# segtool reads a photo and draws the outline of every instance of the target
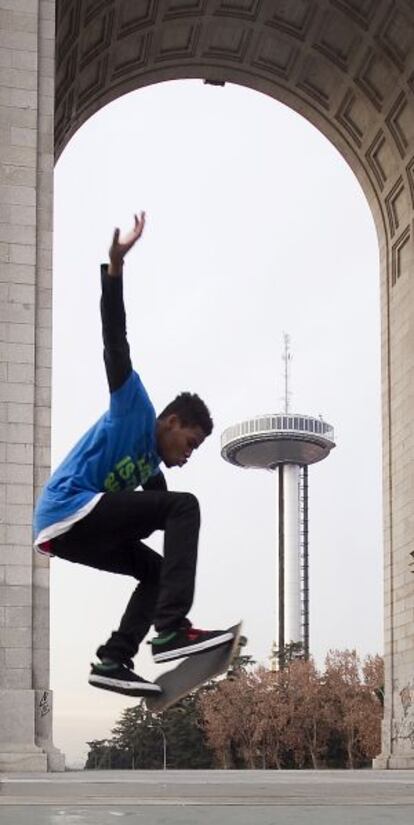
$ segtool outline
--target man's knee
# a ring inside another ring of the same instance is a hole
[[[200,523],[200,508],[198,500],[194,494],[186,492],[174,493],[175,497],[176,495],[175,509],[177,513],[191,515],[195,522]]]

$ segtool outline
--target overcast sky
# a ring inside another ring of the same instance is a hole
[[[107,407],[108,395],[102,359],[99,308],[99,264],[106,256],[114,225],[129,229],[134,211],[147,210],[146,232],[127,260],[124,279],[129,338],[133,363],[159,411],[181,390],[196,391],[210,407],[216,427],[186,468],[166,471],[169,489],[190,490],[199,497],[203,516],[196,596],[191,618],[197,626],[220,629],[243,617],[250,655],[266,665],[275,636],[276,594],[275,477],[269,472],[237,469],[220,458],[220,436],[225,427],[251,416],[280,411],[283,397],[282,333],[290,333],[292,350],[292,412],[323,416],[335,429],[337,446],[327,460],[310,468],[310,559],[311,649],[319,665],[330,648],[356,647],[361,654],[382,652],[382,603],[379,275],[377,238],[372,217],[359,183],[336,149],[302,117],[264,95],[228,83],[224,88],[206,86],[199,80],[154,85],[119,99],[92,117],[73,137],[57,164],[55,179],[53,423],[53,463],[55,467],[76,440]],[[107,737],[123,709],[138,701],[94,689],[87,684],[90,660],[118,622],[134,585],[133,580],[91,570],[56,559],[51,562],[52,685],[55,705],[55,744],[67,753],[69,765],[78,763],[87,754],[86,740]],[[149,679],[161,669],[153,663],[145,645],[136,660],[136,670]],[[148,542],[161,551],[161,533]]]

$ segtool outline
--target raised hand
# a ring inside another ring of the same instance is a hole
[[[140,217],[134,215],[134,228],[122,238],[120,236],[120,228],[115,228],[111,245],[109,251],[109,258],[110,262],[108,272],[111,275],[119,275],[122,271],[124,257],[135,244],[142,234],[145,224],[145,212],[141,212]]]

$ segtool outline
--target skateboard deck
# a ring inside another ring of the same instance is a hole
[[[240,646],[241,622],[227,629],[235,635],[232,640],[222,646],[200,653],[190,655],[172,669],[162,674],[153,682],[161,687],[162,693],[146,698],[146,705],[149,711],[159,712],[167,709],[211,679],[227,671]]]

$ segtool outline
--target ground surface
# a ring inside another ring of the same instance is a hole
[[[245,825],[360,825],[414,825],[414,772],[392,771],[387,772],[311,771],[89,771],[44,775],[18,774],[0,775],[0,824],[7,825],[109,825],[124,817],[126,823],[142,823],[148,825]]]

